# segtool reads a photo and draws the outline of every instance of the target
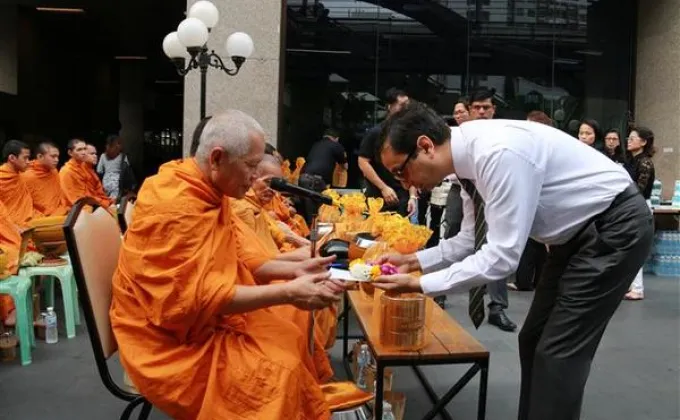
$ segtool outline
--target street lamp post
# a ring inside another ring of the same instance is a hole
[[[221,70],[231,76],[236,75],[245,61],[252,53],[254,48],[252,38],[244,32],[236,32],[230,35],[226,42],[226,51],[234,65],[234,69],[227,67],[221,57],[213,50],[208,49],[207,43],[211,29],[215,27],[219,19],[219,11],[213,3],[207,0],[199,0],[191,6],[186,18],[178,26],[177,31],[169,33],[164,39],[162,45],[164,53],[171,59],[176,68],[179,75],[185,76],[193,69],[200,68],[200,119],[206,118],[206,97],[207,69],[211,67]]]

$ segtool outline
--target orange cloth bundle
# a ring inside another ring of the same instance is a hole
[[[382,213],[375,216],[373,222],[372,234],[379,237],[390,245],[395,251],[404,254],[414,253],[425,245],[432,234],[431,230],[425,226],[417,225],[412,224],[408,218],[395,214]]]
[[[295,169],[291,171],[291,164],[289,160],[285,160],[282,164],[282,170],[284,179],[293,184],[297,184],[302,170],[306,162],[306,160],[302,157],[298,157],[295,162]]]

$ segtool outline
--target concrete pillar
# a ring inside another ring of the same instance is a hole
[[[18,30],[17,26],[18,22],[18,10],[16,5],[5,5],[0,7],[0,91],[12,95],[17,95],[18,91]]]
[[[141,165],[143,161],[144,139],[144,67],[146,63],[143,61],[121,61],[120,66],[119,117],[121,128],[119,133],[122,139],[125,152],[129,157],[131,163],[137,174],[141,173]]]
[[[654,131],[657,153],[654,159],[657,177],[663,182],[663,197],[668,199],[672,196],[675,180],[680,179],[680,103],[680,8],[677,0],[657,0],[652,2],[645,0],[639,0],[635,118],[636,124],[646,126]]]
[[[275,146],[278,127],[281,41],[281,24],[282,8],[281,3],[274,3],[264,0],[222,0],[213,2],[219,9],[220,17],[217,27],[213,28],[207,45],[221,56],[227,65],[233,66],[226,53],[226,40],[231,33],[238,31],[246,32],[252,37],[255,47],[253,55],[246,61],[238,75],[232,77],[214,68],[208,70],[207,87],[206,115],[211,115],[221,110],[235,108],[250,114],[261,123],[267,134],[267,140]],[[197,68],[185,77],[184,96],[184,156],[188,155],[193,131],[199,120],[200,108],[200,72]],[[187,0],[187,9],[195,1]]]

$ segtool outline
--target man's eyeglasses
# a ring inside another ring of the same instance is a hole
[[[408,154],[406,160],[396,169],[392,172],[395,177],[401,180],[405,179],[404,178],[404,173],[408,164],[412,160],[417,156],[418,151],[418,147],[419,146],[415,145],[413,150]]]

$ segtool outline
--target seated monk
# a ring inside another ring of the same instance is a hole
[[[30,149],[25,143],[15,140],[10,140],[4,146],[2,152],[3,163],[0,167],[0,199],[5,205],[9,219],[16,225],[22,228],[28,227],[30,221],[35,218],[42,217],[42,213],[34,209],[33,201],[26,183],[21,175],[28,168],[29,164]]]
[[[31,161],[27,170],[22,175],[31,196],[35,210],[47,216],[55,216],[64,215],[68,212],[68,208],[63,202],[62,194],[59,177],[59,173],[56,168],[59,161],[59,150],[53,143],[47,142],[42,142],[38,146],[35,160]]]
[[[282,173],[280,165],[274,156],[265,155],[258,168],[258,177],[255,181],[243,200],[232,200],[232,209],[235,215],[247,225],[255,233],[254,238],[271,257],[283,253],[284,258],[291,259],[298,255],[302,260],[308,258],[310,254],[310,247],[305,247],[298,252],[287,253],[285,248],[280,245],[281,239],[286,236],[275,223],[274,219],[266,210],[266,206],[271,203],[276,194],[269,186],[268,181],[273,177],[280,177]],[[327,344],[332,344],[335,340],[335,330],[337,323],[337,308],[333,306],[314,313],[315,319],[315,338],[319,340],[321,349],[318,356],[322,358],[323,348],[328,348]],[[303,329],[308,327],[309,317],[307,313],[302,317],[298,323]],[[323,360],[317,359],[318,366],[323,364]],[[247,244],[253,244],[250,240]]]
[[[70,208],[78,199],[85,197],[90,197],[94,199],[103,207],[109,208],[115,201],[111,199],[104,192],[102,184],[93,168],[92,157],[88,154],[87,145],[83,140],[77,139],[71,139],[68,144],[68,153],[70,158],[59,172],[61,187],[65,204]]]
[[[0,266],[0,280],[17,272],[19,264],[19,255],[22,241],[19,227],[11,221],[8,210],[0,200],[0,252],[1,250],[0,260],[4,261],[4,271],[1,263]],[[0,321],[10,326],[15,324],[15,306],[13,300],[10,295],[0,294]]]
[[[255,120],[240,111],[228,111],[214,116],[205,126],[195,158],[170,162],[161,167],[158,174],[147,179],[139,192],[134,217],[124,239],[114,280],[110,314],[113,330],[119,346],[121,362],[135,387],[156,407],[176,419],[224,420],[281,419],[330,419],[330,412],[320,387],[311,372],[313,365],[306,342],[298,327],[272,310],[277,305],[293,305],[304,310],[320,309],[338,301],[344,289],[342,283],[330,280],[326,267],[333,258],[320,258],[299,262],[262,259],[258,269],[251,273],[242,261],[258,259],[253,255],[245,255],[239,241],[245,241],[231,212],[230,197],[242,198],[251,186],[264,151],[264,132]],[[263,284],[274,279],[290,279],[283,283]]]
[[[284,197],[281,193],[276,192],[274,197],[271,201],[263,207],[272,214],[278,220],[284,223],[296,234],[302,237],[307,237],[310,232],[309,228],[303,217],[296,212],[295,208],[289,200]],[[282,157],[276,149],[275,147],[268,143],[267,142],[265,153],[276,158],[280,166],[283,161]]]

